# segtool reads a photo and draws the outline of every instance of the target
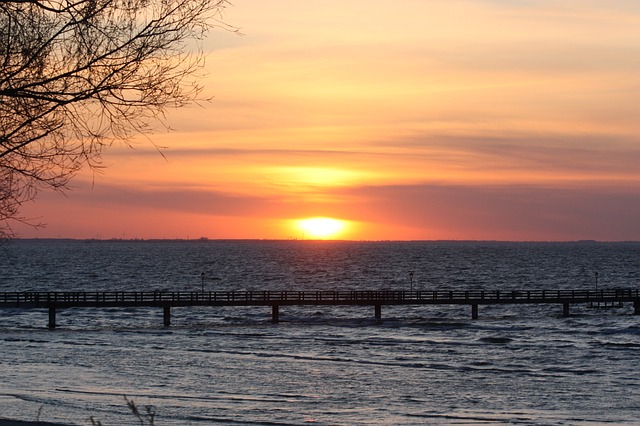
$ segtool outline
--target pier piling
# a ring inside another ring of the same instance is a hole
[[[471,305],[472,309],[472,318],[473,320],[477,320],[478,318],[478,304],[473,304]]]
[[[378,304],[376,305],[375,306],[375,318],[379,320],[381,319],[381,306],[382,305]]]
[[[274,323],[274,324],[279,322],[279,305],[273,305],[272,308],[272,323]]]
[[[569,303],[564,303],[563,306],[563,317],[568,317],[570,316],[570,312]]]
[[[56,328],[56,306],[54,305],[50,305],[49,308],[49,320],[48,327],[51,331],[52,330]]]
[[[635,302],[634,300],[634,314],[636,315],[640,315],[640,300],[636,300]]]
[[[164,321],[164,326],[166,327],[170,326],[171,322],[171,311],[170,306],[164,306],[164,313],[163,317]]]

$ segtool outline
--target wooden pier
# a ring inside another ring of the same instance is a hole
[[[272,322],[278,323],[280,314],[280,306],[317,306],[321,305],[348,306],[373,306],[375,319],[382,319],[382,306],[405,305],[470,305],[472,319],[479,319],[479,305],[533,304],[554,304],[562,306],[562,312],[565,317],[570,315],[570,305],[575,304],[599,305],[633,303],[635,315],[640,315],[640,289],[607,289],[603,290],[479,290],[461,291],[457,290],[417,291],[397,291],[393,290],[373,291],[232,291],[210,292],[173,292],[165,291],[143,292],[0,292],[0,308],[48,309],[49,315],[48,327],[52,329],[56,327],[56,313],[58,309],[73,308],[94,308],[157,307],[163,309],[164,326],[169,326],[171,322],[171,307],[203,306],[220,307],[265,306],[271,307]]]

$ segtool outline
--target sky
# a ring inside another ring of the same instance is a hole
[[[607,241],[640,240],[640,2],[633,0],[402,0],[394,2],[378,0],[236,0],[225,10],[225,21],[240,28],[242,35],[214,29],[203,46],[208,56],[202,84],[211,101],[167,113],[173,132],[160,131],[137,138],[132,149],[115,145],[104,154],[106,169],[98,174],[86,169],[76,177],[67,193],[42,192],[35,202],[24,206],[22,214],[47,225],[40,229],[18,226],[15,230],[20,237],[115,238],[211,238],[395,240],[480,240],[559,241],[591,239]],[[333,218],[341,225],[329,232],[300,226],[299,220],[313,217]]]

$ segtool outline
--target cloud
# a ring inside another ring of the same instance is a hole
[[[92,189],[84,189],[71,192],[68,197],[70,204],[76,203],[90,205],[97,208],[110,209],[117,211],[124,208],[133,210],[185,212],[218,216],[250,216],[267,214],[273,207],[278,197],[271,197],[239,195],[219,191],[190,188],[177,183],[172,187],[148,187],[140,188],[102,183]]]
[[[43,192],[38,205],[72,225],[80,220],[64,209],[82,212],[85,229],[100,228],[115,220],[121,228],[130,220],[152,235],[151,218],[164,230],[180,222],[184,234],[191,221],[225,217],[236,220],[223,225],[226,236],[248,235],[248,229],[263,218],[277,219],[319,215],[334,216],[370,224],[362,238],[566,239],[640,239],[637,221],[640,153],[637,121],[640,60],[640,8],[637,1],[413,0],[391,4],[382,0],[363,2],[328,1],[248,0],[228,9],[228,21],[243,28],[244,36],[214,34],[209,42],[207,93],[215,96],[211,103],[167,114],[177,132],[152,134],[151,139],[165,150],[166,160],[146,142],[136,150],[112,149],[105,153],[105,164],[111,165],[90,190],[82,175],[64,203]]]
[[[565,188],[516,185],[506,186],[487,186],[423,184],[419,185],[366,187],[352,189],[350,193],[354,200],[360,200],[356,209],[367,209],[371,220],[381,223],[412,226],[415,230],[415,239],[457,239],[560,240],[594,239],[605,240],[640,240],[640,222],[636,219],[640,208],[640,191],[636,188]]]
[[[640,180],[640,173],[637,166],[640,162],[640,149],[635,138],[630,138],[612,134],[591,134],[579,132],[562,134],[540,133],[534,130],[528,133],[504,130],[471,133],[467,135],[449,135],[445,134],[417,135],[386,143],[391,148],[404,147],[413,151],[412,155],[424,155],[425,160],[433,152],[445,153],[437,161],[448,161],[454,164],[462,165],[466,168],[491,173],[496,179],[500,179],[500,173],[511,170],[530,171],[537,174],[528,176],[532,184],[539,178],[544,178],[544,173],[551,173],[557,178],[582,180],[619,179],[635,183]]]
[[[341,203],[327,202],[321,199],[301,204],[289,196],[272,194],[263,196],[240,196],[212,191],[173,188],[141,189],[104,186],[97,190],[73,194],[70,201],[116,212],[124,208],[139,215],[173,212],[209,216],[225,216],[248,219],[259,218],[287,219],[322,214],[355,221],[365,221],[385,232],[391,229],[413,228],[415,233],[402,235],[405,239],[493,239],[516,240],[570,240],[587,239],[610,240],[640,240],[640,223],[637,219],[640,208],[640,191],[637,187],[621,188],[582,186],[577,188],[524,185],[506,185],[484,186],[425,183],[426,184],[365,186],[333,190],[332,194],[340,199]],[[360,238],[372,238],[362,234]]]

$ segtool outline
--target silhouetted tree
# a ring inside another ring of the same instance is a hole
[[[183,106],[196,99],[201,89],[196,80],[203,58],[201,50],[187,43],[201,40],[212,26],[221,26],[220,13],[228,2],[221,0],[0,0],[0,236],[10,234],[10,220],[20,220],[20,205],[34,198],[40,188],[64,189],[71,177],[84,166],[99,167],[102,150],[118,140],[127,141],[134,135],[148,131],[154,122],[161,121],[166,108]]]

